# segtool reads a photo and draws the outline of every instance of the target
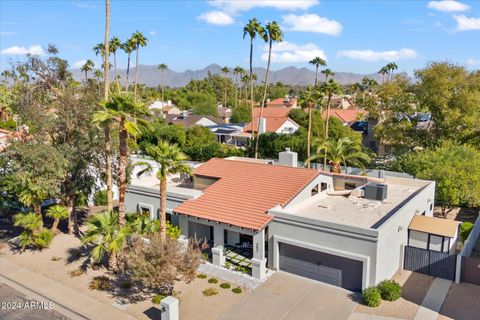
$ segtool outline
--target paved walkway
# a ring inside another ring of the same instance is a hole
[[[415,316],[414,320],[436,320],[447,295],[452,281],[440,278],[435,278],[435,279],[431,286],[420,307]]]
[[[204,273],[217,278],[233,283],[241,287],[250,289],[254,289],[263,282],[270,277],[273,271],[267,269],[268,272],[265,280],[261,281],[250,276],[236,271],[226,269],[222,267],[218,267],[210,263],[202,263],[197,269],[199,273]]]
[[[56,310],[73,320],[82,319],[124,319],[128,320],[135,319],[112,306],[99,301],[93,298],[69,288],[58,282],[27,269],[12,261],[2,257],[0,267],[0,281],[25,294],[35,299],[53,302]]]
[[[374,315],[362,313],[353,312],[348,319],[349,320],[406,320],[402,318],[396,318],[378,315]]]

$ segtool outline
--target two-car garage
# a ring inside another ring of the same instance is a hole
[[[279,242],[279,268],[280,270],[333,285],[354,291],[362,291],[363,262],[335,255],[309,249],[281,242]]]

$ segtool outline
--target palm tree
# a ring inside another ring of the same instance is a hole
[[[254,95],[253,88],[254,84],[253,75],[253,41],[258,34],[264,34],[263,28],[256,18],[252,18],[244,27],[243,32],[243,36],[244,40],[248,34],[250,38],[250,44],[249,67],[249,77],[250,85],[251,93],[250,91],[251,113],[252,134],[252,138],[255,137],[253,128],[254,124],[254,111],[253,113],[254,105]]]
[[[137,94],[138,76],[139,64],[138,66],[139,48],[141,47],[145,47],[147,44],[148,40],[142,33],[137,30],[132,36],[132,38],[135,44],[136,55],[135,74],[135,80],[134,93],[135,101]]]
[[[162,89],[162,101],[166,101],[164,99],[164,71],[169,68],[168,67],[166,64],[162,63],[163,64],[158,65],[157,69],[161,71],[161,75]]]
[[[235,108],[237,107],[238,95],[238,78],[242,76],[243,68],[239,66],[236,66],[233,71],[233,72],[235,79],[235,105],[234,103]]]
[[[104,43],[100,43],[93,47],[93,50],[96,56],[100,55],[102,60],[102,67],[104,66],[105,62],[105,45]]]
[[[185,162],[188,158],[180,149],[176,144],[171,145],[165,141],[160,141],[157,146],[153,145],[148,145],[145,150],[147,155],[155,161],[158,165],[158,170],[156,174],[157,179],[160,181],[160,214],[161,236],[164,241],[166,237],[166,202],[167,180],[167,176],[174,174],[191,174],[191,169]],[[141,170],[137,175],[141,175],[146,172],[151,173],[153,169],[150,163],[146,162],[140,162],[135,165],[145,166],[145,169]]]
[[[271,58],[271,54],[273,42],[283,42],[283,33],[280,27],[276,21],[272,21],[274,22],[267,23],[264,34],[262,36],[266,42],[268,42],[269,49],[268,54],[267,66],[265,76],[264,90],[261,104],[260,115],[259,120],[263,115],[263,110],[265,106],[265,102],[267,97],[268,79],[270,68]],[[257,126],[257,137],[255,147],[255,158],[259,157],[258,156],[258,151],[259,143],[258,139],[259,129]],[[258,122],[258,126],[260,125],[260,119]]]
[[[121,225],[125,225],[125,197],[127,182],[128,148],[128,140],[129,136],[136,137],[140,132],[136,122],[141,122],[148,126],[148,124],[138,116],[147,114],[145,105],[135,102],[133,97],[129,94],[122,95],[116,94],[110,97],[109,101],[106,102],[104,109],[95,113],[93,121],[102,124],[114,122],[118,123],[119,129],[119,151],[118,168],[119,200],[119,220]]]
[[[326,61],[323,59],[319,57],[315,57],[315,58],[309,61],[309,63],[315,66],[315,77],[314,84],[315,88],[317,86],[318,76],[318,70],[320,66],[326,66]]]
[[[101,89],[100,84],[100,79],[104,76],[101,70],[97,69],[96,69],[93,74],[94,77],[96,78],[99,92],[100,92]]]
[[[248,84],[250,80],[250,78],[248,74],[244,74],[241,79],[242,84],[245,89],[245,100],[249,99],[248,98],[248,91],[247,93],[248,88]],[[240,95],[241,97],[241,94]]]
[[[226,66],[221,69],[221,70],[224,76],[224,103],[223,107],[226,108],[227,106],[227,74],[230,72],[228,67]]]
[[[327,102],[327,110],[325,122],[325,132],[324,141],[328,140],[329,129],[329,125],[330,109],[331,99],[333,95],[339,93],[341,89],[339,84],[333,79],[331,79],[327,82],[324,82],[321,87],[321,91],[328,97]],[[326,166],[327,156],[327,151],[325,148],[325,153],[324,164],[323,169],[325,170]]]
[[[329,77],[332,77],[336,74],[333,71],[327,68],[327,69],[322,70],[321,73],[325,75],[325,82],[327,82]]]
[[[109,47],[114,57],[114,69],[115,79],[117,87],[117,90],[119,93],[120,89],[120,85],[117,70],[117,63],[116,54],[117,50],[121,48],[122,46],[122,44],[120,40],[117,36],[115,36],[110,40],[109,45]]]
[[[307,108],[308,116],[307,144],[307,157],[310,157],[311,147],[311,138],[312,116],[312,110],[321,100],[322,96],[320,91],[315,87],[308,87],[303,93],[300,97],[299,103],[302,108]]]
[[[334,173],[341,173],[341,166],[352,165],[365,169],[365,163],[371,161],[371,159],[369,155],[363,151],[361,145],[352,141],[347,137],[343,137],[336,141],[329,140],[324,142],[323,141],[317,146],[316,155],[309,157],[306,161],[307,166],[312,161],[321,158],[328,159],[328,161],[331,166],[330,171]]]
[[[58,225],[61,219],[66,219],[70,216],[69,215],[68,209],[64,206],[58,205],[54,205],[48,209],[46,215],[54,219],[51,229],[52,232],[56,232],[58,229]]]
[[[387,66],[385,66],[381,68],[378,72],[378,73],[382,75],[382,83],[386,82],[385,81],[385,75],[388,74],[389,70],[388,70]]]
[[[85,81],[89,80],[88,79],[88,71],[91,71],[94,67],[95,65],[93,61],[89,59],[82,65],[83,66],[79,69],[84,72],[85,72]]]
[[[131,39],[127,39],[126,42],[122,45],[122,49],[127,55],[127,63],[126,80],[125,82],[126,92],[128,92],[128,81],[130,69],[130,62],[131,54],[135,49],[136,43],[135,45],[134,39],[130,38]]]
[[[391,81],[393,76],[393,72],[398,69],[398,65],[394,62],[387,64],[386,67],[387,70],[389,75],[389,80]]]
[[[109,259],[108,264],[109,270],[116,271],[117,267],[117,253],[122,250],[130,233],[130,228],[127,226],[122,226],[120,223],[119,213],[112,211],[108,211],[96,214],[90,217],[87,223],[87,230],[82,238],[82,243],[95,245],[91,252],[93,260],[97,263],[101,261],[105,254],[108,254]]]

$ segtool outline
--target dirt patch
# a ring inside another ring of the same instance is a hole
[[[475,320],[479,319],[480,311],[480,286],[467,283],[453,284],[451,286],[451,287],[439,314],[438,320],[456,319],[469,320]]]
[[[479,215],[479,211],[477,209],[471,208],[455,208],[448,212],[446,217],[443,216],[440,207],[436,207],[435,206],[433,215],[436,217],[449,219],[452,220],[464,222],[469,222],[474,223]]]
[[[433,277],[428,276],[406,270],[401,270],[392,279],[399,282],[402,287],[402,297],[396,301],[392,302],[386,301],[382,301],[380,306],[376,308],[372,308],[359,304],[356,308],[355,312],[360,313],[364,313],[372,315],[384,316],[403,319],[413,319],[417,311],[428,291],[434,279]]]

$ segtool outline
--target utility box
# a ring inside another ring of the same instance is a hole
[[[279,165],[285,166],[296,167],[298,166],[298,154],[295,152],[290,151],[290,148],[286,148],[285,151],[279,153]]]
[[[386,199],[387,197],[387,184],[375,183],[369,182],[365,187],[364,193],[364,197],[367,199],[382,201]]]

